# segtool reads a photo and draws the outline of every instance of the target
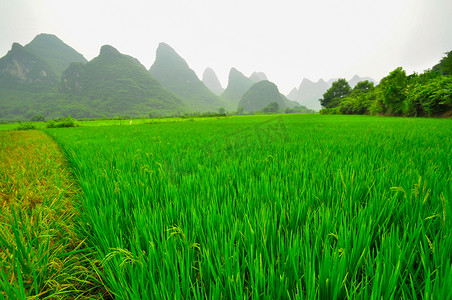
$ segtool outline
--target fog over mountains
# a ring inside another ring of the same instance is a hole
[[[231,68],[226,88],[222,87],[213,69],[209,68],[205,70],[201,81],[185,60],[168,44],[160,43],[156,51],[156,59],[148,71],[137,59],[122,53],[110,45],[102,46],[98,56],[88,62],[81,54],[54,35],[48,34],[40,34],[24,47],[15,42],[8,53],[0,59],[0,119],[9,121],[26,120],[37,114],[42,114],[49,119],[70,115],[76,118],[89,118],[125,116],[136,117],[175,115],[192,112],[217,112],[221,107],[231,112],[238,110],[241,104],[246,105],[246,111],[252,112],[261,109],[270,102],[277,102],[281,109],[303,105],[309,108],[320,109],[318,100],[331,84],[321,80],[315,83],[304,79],[298,88],[294,88],[287,98],[279,93],[277,86],[269,81],[263,72],[254,72],[248,77],[235,68]],[[356,76],[350,80],[351,86],[366,78]],[[256,99],[256,95],[262,95],[262,100]]]

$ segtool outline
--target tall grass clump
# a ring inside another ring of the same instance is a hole
[[[79,126],[76,120],[73,118],[69,116],[63,119],[59,120],[57,120],[49,121],[46,127],[47,128],[58,128],[77,127]]]
[[[67,168],[67,164],[55,143],[43,132],[32,130],[24,132],[0,132],[0,299],[74,299],[103,298],[105,291],[102,287],[101,280],[96,274],[95,262],[81,235],[78,213],[75,206],[78,199],[78,188]]]
[[[18,122],[18,126],[14,129],[17,130],[31,130],[36,129],[36,127],[33,123],[29,122],[24,122],[26,123],[20,122]]]
[[[252,116],[193,122],[130,126],[92,127],[46,131],[62,145],[83,191],[82,213],[89,245],[96,250],[96,259],[101,262],[103,280],[117,299],[376,299],[422,298],[450,299],[452,295],[452,211],[451,202],[452,122],[442,119],[420,119],[355,116],[286,115],[282,116]]]

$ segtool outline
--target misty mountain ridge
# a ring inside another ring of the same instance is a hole
[[[89,62],[85,62],[83,56],[62,42],[54,36],[48,35],[39,35],[30,43],[30,47],[24,47],[14,42],[10,51],[0,59],[0,119],[11,120],[24,120],[38,114],[43,114],[50,119],[70,115],[77,118],[106,116],[110,117],[127,115],[131,116],[168,115],[186,112],[188,109],[180,99],[162,87],[136,58],[122,54],[112,46],[106,45],[101,48],[98,56]],[[56,71],[63,63],[69,65],[59,77]],[[54,46],[47,52],[48,47],[40,46],[47,41]],[[76,61],[69,62],[72,56]]]
[[[64,93],[71,99],[82,102],[88,107],[92,106],[97,111],[101,111],[110,116],[127,114],[134,115],[138,113],[155,114],[167,114],[176,111],[185,111],[186,107],[180,99],[162,87],[158,81],[153,78],[142,64],[135,58],[121,53],[110,45],[103,45],[98,56],[84,65],[80,63],[72,63],[70,67],[63,72],[60,89]]]
[[[195,72],[191,69],[185,60],[171,47],[165,43],[160,43],[157,49],[154,63],[149,70],[149,73],[165,88],[172,92],[184,101],[187,106],[193,111],[217,111],[219,107],[224,107],[225,103],[216,95],[210,90],[206,86],[197,76]]]
[[[231,68],[228,78],[228,85],[224,90],[214,71],[210,67],[205,70],[202,82],[185,60],[168,44],[160,43],[156,52],[156,59],[148,71],[137,59],[121,53],[112,46],[106,45],[102,46],[97,57],[88,62],[82,55],[52,34],[39,34],[31,42],[24,46],[14,42],[10,51],[0,59],[0,118],[11,120],[19,118],[28,118],[33,114],[43,113],[49,116],[71,114],[75,117],[96,117],[103,113],[107,116],[128,115],[133,116],[175,114],[191,111],[217,111],[221,106],[231,111],[237,109],[243,97],[254,84],[269,80],[263,72],[254,72],[248,77],[235,68]],[[298,88],[294,88],[288,95],[289,100],[284,96],[282,101],[275,95],[282,107],[292,107],[301,104],[316,109],[320,109],[319,100],[335,79],[326,82],[322,79],[315,83],[305,78]],[[275,94],[274,83],[265,82],[260,88],[255,88],[250,92],[256,94],[259,89]],[[349,82],[353,86],[359,81],[372,78],[355,76]]]

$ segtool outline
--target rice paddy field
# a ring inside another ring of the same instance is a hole
[[[80,190],[77,219],[95,270],[107,292],[97,296],[121,299],[444,299],[452,299],[452,121],[448,119],[395,118],[360,116],[272,115],[268,116],[243,116],[187,122],[100,126],[84,126],[73,128],[42,129],[61,147]]]

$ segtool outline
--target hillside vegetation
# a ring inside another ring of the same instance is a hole
[[[182,101],[162,87],[146,70],[136,59],[120,53],[111,46],[106,45],[101,48],[100,55],[85,65],[74,63],[63,74],[60,89],[71,102],[76,102],[91,107],[99,114],[103,114],[107,116],[127,115],[131,116],[144,115],[168,114],[182,112],[186,109]]]
[[[145,69],[136,59],[120,53],[111,46],[103,46],[99,56],[88,63],[83,56],[53,35],[41,34],[24,47],[15,43],[12,48],[0,61],[0,120],[13,121],[31,119],[42,114],[47,119],[54,119],[69,115],[78,118],[92,118],[125,116],[132,117],[143,117],[178,114],[185,112],[188,108],[178,97],[163,88]]]

